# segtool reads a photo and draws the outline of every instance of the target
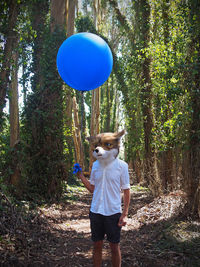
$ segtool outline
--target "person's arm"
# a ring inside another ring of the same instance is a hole
[[[88,180],[83,174],[82,172],[78,172],[77,175],[80,180],[81,178],[81,180],[86,188],[87,188],[90,193],[93,193],[94,191],[94,185],[91,184]]]
[[[118,225],[119,226],[121,227],[126,225],[125,218],[127,217],[128,213],[129,206],[130,200],[130,189],[125,189],[123,190],[124,194],[124,205],[122,214],[119,220]]]

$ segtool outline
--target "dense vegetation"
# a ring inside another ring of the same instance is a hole
[[[74,148],[73,137],[74,126],[73,122],[72,101],[73,96],[79,105],[79,116],[85,118],[82,129],[86,171],[89,167],[89,149],[84,136],[91,133],[95,111],[99,118],[96,132],[115,131],[124,127],[127,132],[125,140],[125,159],[135,174],[135,182],[148,185],[154,196],[180,189],[187,193],[189,206],[195,215],[200,215],[200,150],[200,5],[198,0],[157,1],[139,0],[135,1],[109,0],[94,1],[84,0],[81,5],[76,1],[60,1],[60,7],[55,0],[10,0],[0,2],[0,25],[1,39],[0,64],[1,68],[0,99],[0,181],[1,189],[20,199],[59,199],[62,194],[63,182],[73,182],[72,165],[78,157]],[[109,44],[113,52],[114,62],[113,72],[106,83],[99,90],[99,97],[94,104],[92,92],[88,92],[83,96],[62,83],[56,68],[56,55],[59,47],[64,39],[75,32],[91,31],[104,38]],[[18,93],[23,96],[21,108],[18,113],[19,100]],[[81,115],[81,101],[85,102]],[[9,113],[5,107],[9,102]],[[101,107],[98,114],[97,104]]]

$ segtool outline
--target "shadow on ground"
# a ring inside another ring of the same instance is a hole
[[[73,267],[83,266],[88,267],[92,266],[92,242],[90,239],[90,231],[88,215],[91,196],[86,191],[77,194],[75,201],[58,203],[38,209],[37,213],[26,218],[21,216],[13,217],[12,209],[8,210],[7,221],[5,216],[0,218],[0,266],[7,266],[11,267],[24,266],[43,266],[54,267],[58,266]],[[122,231],[121,243],[122,259],[122,267],[195,267],[200,266],[200,223],[181,217],[183,210],[181,210],[172,216],[166,219],[159,219],[155,212],[161,210],[165,204],[164,199],[155,201],[146,191],[132,192],[128,226]],[[103,253],[103,266],[111,266],[110,259],[109,245],[105,241]],[[172,198],[168,199],[166,208],[168,207]],[[12,227],[8,225],[12,221]],[[147,217],[146,222],[142,219]]]

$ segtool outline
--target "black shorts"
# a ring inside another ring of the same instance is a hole
[[[90,211],[89,217],[90,219],[90,224],[92,236],[92,241],[96,242],[104,239],[105,235],[107,236],[107,240],[112,243],[119,243],[120,241],[120,237],[121,227],[118,226],[119,219],[121,215],[121,213],[119,213],[109,216],[105,216],[100,214],[94,213]]]

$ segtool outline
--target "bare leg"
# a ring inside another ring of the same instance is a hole
[[[112,258],[112,267],[121,267],[121,254],[120,247],[119,243],[110,243],[111,252]]]
[[[93,255],[93,259],[94,267],[101,267],[102,261],[102,252],[103,240],[101,241],[94,242]]]

